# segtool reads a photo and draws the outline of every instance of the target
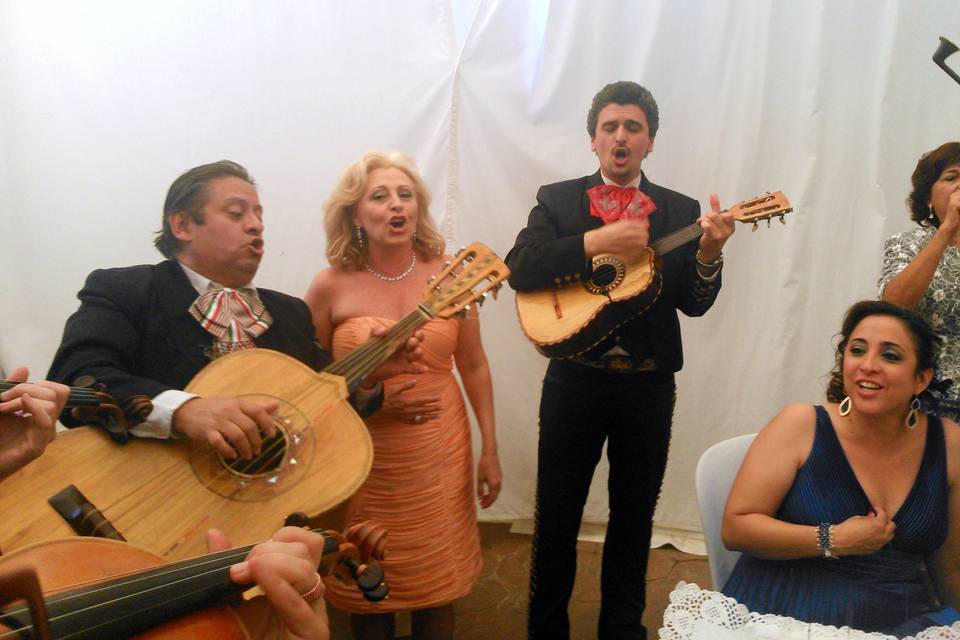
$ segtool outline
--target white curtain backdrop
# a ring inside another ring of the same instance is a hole
[[[708,316],[683,321],[686,364],[681,374],[669,468],[656,519],[662,533],[681,536],[699,529],[692,473],[701,451],[719,440],[760,429],[785,403],[820,401],[841,313],[854,300],[874,296],[882,240],[910,225],[903,201],[920,152],[960,137],[960,88],[929,60],[941,34],[960,43],[960,4],[956,0],[799,2],[748,0],[449,0],[267,3],[250,0],[139,2],[10,0],[0,3],[0,281],[0,366],[29,365],[37,378],[46,372],[86,274],[95,268],[159,261],[151,243],[167,186],[182,170],[224,157],[243,163],[259,182],[266,218],[267,253],[256,284],[300,295],[315,272],[325,266],[320,207],[344,166],[369,149],[400,149],[416,159],[433,194],[432,214],[454,247],[480,239],[503,256],[524,224],[539,185],[595,171],[584,120],[592,95],[608,82],[630,78],[652,89],[661,109],[661,129],[644,169],[652,180],[706,202],[712,190],[727,204],[767,190],[784,190],[796,208],[785,225],[752,233],[743,226],[727,246],[723,292]],[[483,311],[483,336],[494,377],[505,488],[497,504],[481,516],[490,519],[529,519],[534,498],[539,387],[545,364],[518,329],[511,293],[506,295]],[[606,520],[606,467],[600,465],[584,520]]]

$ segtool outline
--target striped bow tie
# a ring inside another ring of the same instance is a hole
[[[227,288],[213,289],[198,297],[190,307],[189,312],[200,324],[202,328],[212,334],[218,343],[237,344],[247,343],[251,347],[253,339],[263,334],[271,325],[273,318],[261,302],[235,289]]]

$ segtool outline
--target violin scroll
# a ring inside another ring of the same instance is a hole
[[[328,530],[322,532],[327,542],[318,572],[322,575],[333,575],[346,582],[356,583],[364,598],[371,602],[378,602],[388,597],[389,588],[385,581],[384,571],[378,560],[385,558],[387,533],[386,527],[369,521],[364,521],[340,533]]]
[[[140,395],[131,397],[121,404],[108,393],[105,385],[96,381],[92,376],[81,376],[75,380],[75,386],[71,388],[67,406],[71,408],[71,416],[78,421],[103,427],[116,439],[125,442],[127,438],[126,430],[144,421],[152,411],[152,403],[148,397]]]

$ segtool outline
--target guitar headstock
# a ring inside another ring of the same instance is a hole
[[[458,314],[465,314],[474,302],[481,306],[487,295],[491,294],[496,299],[497,293],[510,273],[509,269],[497,255],[482,243],[475,242],[456,253],[454,257],[437,276],[431,278],[425,291],[422,305],[435,317],[449,318]]]
[[[755,231],[760,220],[767,220],[769,226],[771,218],[779,217],[781,223],[785,224],[783,218],[787,213],[794,211],[783,191],[771,192],[766,193],[737,203],[727,209],[737,221],[745,223],[753,223]]]

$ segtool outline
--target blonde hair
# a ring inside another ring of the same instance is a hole
[[[362,197],[367,187],[370,172],[376,169],[395,168],[404,172],[412,181],[418,207],[418,213],[413,246],[415,253],[424,260],[443,255],[446,244],[435,226],[429,213],[430,195],[412,160],[402,153],[372,151],[364,154],[361,159],[347,167],[330,197],[324,204],[325,226],[327,241],[326,255],[331,266],[361,269],[367,265],[367,242],[360,246],[352,219],[356,205]]]

